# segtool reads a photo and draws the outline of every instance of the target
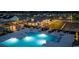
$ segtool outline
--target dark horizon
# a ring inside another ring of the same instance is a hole
[[[79,13],[79,11],[0,11],[0,13]]]

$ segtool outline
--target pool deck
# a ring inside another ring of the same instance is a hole
[[[27,35],[26,30],[28,29],[22,29],[24,30],[17,31],[13,33],[8,34],[0,37],[0,42],[7,40],[11,38],[16,38],[20,39]]]

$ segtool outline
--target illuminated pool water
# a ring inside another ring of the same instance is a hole
[[[16,38],[11,38],[3,42],[0,43],[2,44],[9,47],[42,47],[40,46],[45,47],[44,44],[48,43],[46,42],[48,41],[52,41],[56,42],[57,40],[56,36],[54,36],[47,34],[41,34],[37,33],[39,34],[35,33],[37,34],[29,34],[26,36],[20,39],[19,39],[15,37]]]

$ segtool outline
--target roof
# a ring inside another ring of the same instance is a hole
[[[14,17],[10,18],[10,20],[14,21],[18,19],[20,19],[16,16],[12,16]]]

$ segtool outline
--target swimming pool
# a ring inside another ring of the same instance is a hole
[[[17,37],[12,37],[7,40],[4,41],[0,43],[0,45],[3,45],[9,47],[45,47],[44,43],[45,44],[48,42],[46,41],[51,41],[56,42],[58,40],[56,36],[53,36],[49,34],[39,33],[27,33],[29,34],[24,37],[20,39],[16,38]]]

